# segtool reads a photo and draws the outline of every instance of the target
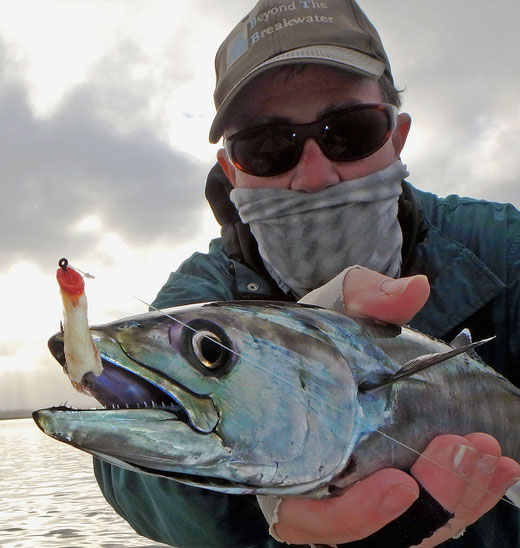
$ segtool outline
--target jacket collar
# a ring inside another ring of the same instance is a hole
[[[412,327],[441,339],[454,328],[464,323],[466,319],[488,303],[506,288],[506,284],[483,263],[472,251],[462,244],[445,236],[440,229],[432,224],[427,216],[423,211],[423,221],[426,231],[425,238],[415,246],[411,263],[404,275],[424,274],[428,277],[431,287],[431,294],[426,304],[411,322]],[[421,208],[419,200],[414,195],[415,207]],[[413,189],[411,185],[404,183]]]
[[[272,299],[281,300],[291,300],[288,296],[279,288],[266,269],[258,249],[258,245],[247,224],[242,223],[237,210],[230,198],[230,191],[234,189],[218,163],[213,166],[208,175],[205,190],[205,196],[217,221],[221,226],[221,237],[223,250],[228,257],[241,265],[245,265],[265,281],[269,287],[269,292]],[[237,285],[240,285],[240,281],[237,273]],[[240,295],[248,294],[240,292]]]

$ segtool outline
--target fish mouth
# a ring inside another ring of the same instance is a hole
[[[250,494],[263,491],[259,485],[245,483],[214,473],[222,461],[229,457],[230,450],[223,446],[222,441],[215,433],[204,436],[192,432],[191,436],[186,434],[187,430],[171,411],[158,408],[102,409],[78,410],[62,406],[45,409],[35,410],[32,415],[34,421],[44,433],[58,440],[90,454],[108,463],[130,471],[164,477],[190,486],[228,493],[239,494]],[[175,452],[175,435],[182,435],[184,448]],[[152,429],[152,435],[142,445],[142,434],[148,428]]]
[[[191,422],[188,413],[172,395],[138,375],[113,363],[102,357],[103,371],[98,377],[92,372],[87,373],[82,380],[82,385],[88,393],[94,396],[99,403],[107,410],[131,409],[159,409],[174,414],[175,418],[190,426]]]
[[[129,470],[167,477],[196,486],[218,485],[222,489],[228,489],[229,482],[211,477],[214,467],[230,454],[216,430],[220,417],[210,396],[196,394],[155,370],[131,358],[110,331],[90,330],[98,349],[103,366],[101,374],[87,373],[82,378],[81,389],[93,396],[103,407],[92,409],[77,409],[61,406],[38,410],[33,413],[33,418],[39,428],[50,437],[82,450],[105,461]],[[63,334],[59,332],[48,341],[49,350],[66,371]],[[204,470],[201,474],[190,474],[201,465]]]
[[[219,420],[218,413],[209,397],[193,394],[184,387],[176,384],[145,365],[139,363],[126,353],[117,341],[111,340],[118,350],[116,359],[99,349],[103,370],[99,376],[90,371],[84,375],[78,389],[94,398],[107,410],[127,410],[130,414],[133,409],[142,412],[147,409],[168,412],[177,420],[199,433],[207,434],[213,431]],[[66,365],[63,334],[57,333],[47,341],[50,352],[66,372]],[[52,408],[64,411],[64,406]],[[107,338],[94,335],[93,339]],[[81,411],[70,408],[71,411]]]

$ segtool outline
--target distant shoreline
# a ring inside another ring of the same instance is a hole
[[[24,409],[20,410],[0,410],[0,420],[24,419],[31,418],[33,410]]]

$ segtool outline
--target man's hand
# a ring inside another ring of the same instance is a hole
[[[420,544],[420,548],[430,548],[448,540],[474,522],[493,507],[504,494],[506,490],[520,478],[520,465],[511,459],[501,456],[500,446],[494,438],[484,433],[477,433],[464,436],[446,435],[434,438],[421,457],[414,464],[411,471],[413,475],[433,497],[456,516],[431,537]],[[434,460],[436,464],[425,459],[424,457]],[[450,473],[453,469],[458,475]],[[439,464],[446,468],[441,468]]]
[[[425,539],[420,546],[426,548],[438,545],[456,534],[491,509],[520,475],[520,466],[510,459],[500,456],[500,447],[494,438],[485,434],[472,434],[467,436],[441,436],[433,440],[412,468],[413,475],[435,499],[455,516],[447,525],[439,530],[429,539]],[[278,509],[279,522],[274,526],[277,536],[292,544],[341,544],[367,537],[398,517],[417,499],[419,488],[413,477],[397,469],[385,469],[377,472],[351,487],[341,496],[327,500],[285,499]],[[417,276],[395,280],[366,269],[351,269],[343,282],[343,293],[345,313],[353,317],[378,319],[389,323],[402,324],[409,322],[425,303],[429,295],[429,285],[426,276]],[[484,488],[480,488],[451,472],[466,477]],[[442,464],[443,469],[431,461]]]
[[[430,287],[427,277],[423,275],[397,279],[393,279],[373,271],[363,268],[357,268],[349,271],[343,280],[343,299],[346,314],[354,318],[372,318],[394,324],[401,325],[408,323],[419,311],[425,305],[430,293]]]

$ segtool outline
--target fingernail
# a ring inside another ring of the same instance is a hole
[[[483,453],[479,453],[476,463],[476,466],[485,473],[490,474],[494,472],[498,458],[499,457]]]
[[[457,445],[455,448],[453,458],[453,462],[456,469],[462,476],[469,476],[473,468],[477,452],[474,448],[464,445]]]
[[[398,279],[387,279],[380,283],[380,289],[382,293],[388,296],[395,296],[403,294],[408,286],[412,280],[412,278],[402,278]]]
[[[407,509],[418,497],[417,493],[409,487],[405,485],[397,485],[389,489],[384,496],[382,503],[382,510],[389,515],[399,515]]]

